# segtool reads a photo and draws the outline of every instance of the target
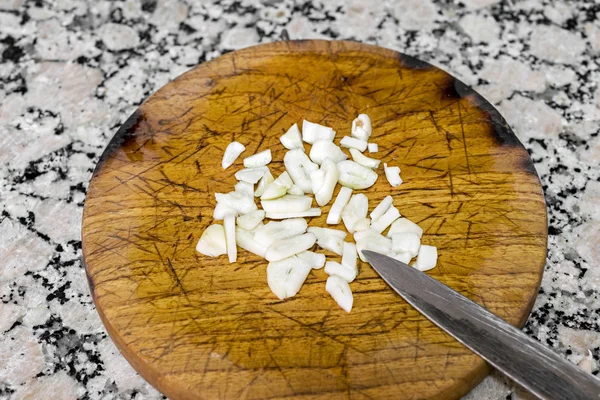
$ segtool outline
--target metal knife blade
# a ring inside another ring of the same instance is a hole
[[[366,250],[362,252],[373,267],[390,286],[411,305],[445,331],[499,370],[507,375],[540,398],[546,400],[581,400],[600,399],[600,380],[587,373],[487,310],[445,285],[424,273],[403,263],[378,253]]]

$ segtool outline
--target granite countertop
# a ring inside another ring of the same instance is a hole
[[[577,364],[589,348],[597,361],[600,354],[600,291],[600,198],[600,71],[600,5],[588,2],[469,0],[411,0],[383,2],[368,0],[305,1],[157,0],[95,1],[73,0],[0,0],[0,208],[0,399],[38,399],[49,393],[56,399],[154,399],[163,397],[132,370],[108,337],[91,302],[81,258],[80,225],[87,184],[98,157],[119,125],[153,92],[184,71],[223,52],[278,39],[285,27],[292,38],[329,38],[357,40],[401,51],[438,65],[468,83],[498,107],[530,152],[544,187],[549,215],[549,252],[542,286],[525,331]],[[492,374],[466,398],[473,399],[521,399],[529,396],[499,374]]]

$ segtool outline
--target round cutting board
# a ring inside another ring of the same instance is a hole
[[[366,191],[372,209],[385,195],[392,195],[401,213],[424,228],[423,243],[438,246],[439,265],[428,273],[519,327],[525,322],[538,290],[546,254],[547,230],[545,205],[539,181],[528,154],[502,117],[482,97],[444,71],[406,55],[373,46],[341,41],[287,41],[257,46],[233,52],[199,66],[166,85],[139,107],[117,132],[98,163],[88,190],[83,223],[83,250],[89,283],[97,309],[112,339],[136,370],[170,399],[334,399],[455,399],[462,396],[489,372],[489,366],[418,313],[393,292],[367,263],[361,263],[358,278],[351,284],[355,306],[350,314],[340,309],[325,291],[326,273],[321,270],[313,271],[297,296],[280,302],[269,290],[266,280],[266,261],[240,249],[238,263],[228,264],[226,256],[211,259],[195,252],[195,246],[204,229],[213,222],[214,193],[233,191],[234,173],[242,167],[242,157],[228,170],[220,168],[224,148],[234,139],[246,145],[245,157],[265,148],[273,151],[272,173],[283,173],[284,148],[278,138],[292,125],[306,119],[335,128],[337,140],[350,133],[351,121],[360,113],[367,113],[373,121],[372,142],[379,144],[379,152],[370,155],[402,168],[403,185],[391,189],[380,167],[378,182]],[[325,226],[328,205],[322,217],[310,219],[310,226]]]

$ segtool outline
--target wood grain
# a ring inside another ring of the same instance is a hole
[[[288,41],[266,44],[230,53],[185,73],[150,97],[121,127],[102,156],[89,187],[83,220],[83,250],[90,287],[100,316],[115,343],[141,375],[171,399],[335,399],[456,399],[463,395],[489,372],[486,364],[407,305],[381,280],[370,266],[362,262],[358,279],[351,284],[355,299],[353,312],[346,314],[325,293],[325,272],[313,271],[297,297],[279,302],[266,285],[266,262],[242,250],[237,264],[228,264],[225,256],[211,260],[193,251],[200,234],[212,221],[213,193],[233,190],[234,172],[242,167],[241,159],[224,172],[219,165],[227,143],[236,139],[247,146],[245,156],[270,147],[273,153],[272,173],[282,173],[284,149],[277,138],[293,123],[306,119],[334,127],[340,136],[349,134],[351,120],[360,112],[368,113],[373,121],[373,141],[379,144],[378,158],[402,168],[403,186],[392,190],[379,169],[379,181],[367,191],[372,209],[385,195],[392,194],[401,213],[424,228],[423,242],[439,248],[439,265],[430,274],[515,325],[523,325],[538,291],[546,253],[547,231],[545,205],[539,181],[528,154],[499,113],[477,94],[442,70],[397,52],[352,42]],[[312,219],[308,225],[325,225],[325,216]]]

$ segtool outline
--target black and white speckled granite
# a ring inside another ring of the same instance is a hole
[[[153,399],[162,397],[131,369],[107,336],[93,307],[81,262],[80,222],[87,183],[99,155],[115,130],[146,97],[186,69],[226,51],[277,39],[285,27],[292,38],[333,38],[358,40],[399,50],[439,65],[472,86],[497,105],[529,150],[543,183],[549,208],[550,228],[548,260],[542,288],[525,331],[576,363],[589,348],[597,360],[600,353],[600,166],[600,5],[593,1],[405,0],[382,3],[370,0],[303,1],[299,0],[240,1],[129,0],[121,1],[45,0],[0,0],[0,207],[0,399],[36,399],[51,396],[58,399]],[[513,399],[529,397],[496,373],[471,393],[469,399]]]

